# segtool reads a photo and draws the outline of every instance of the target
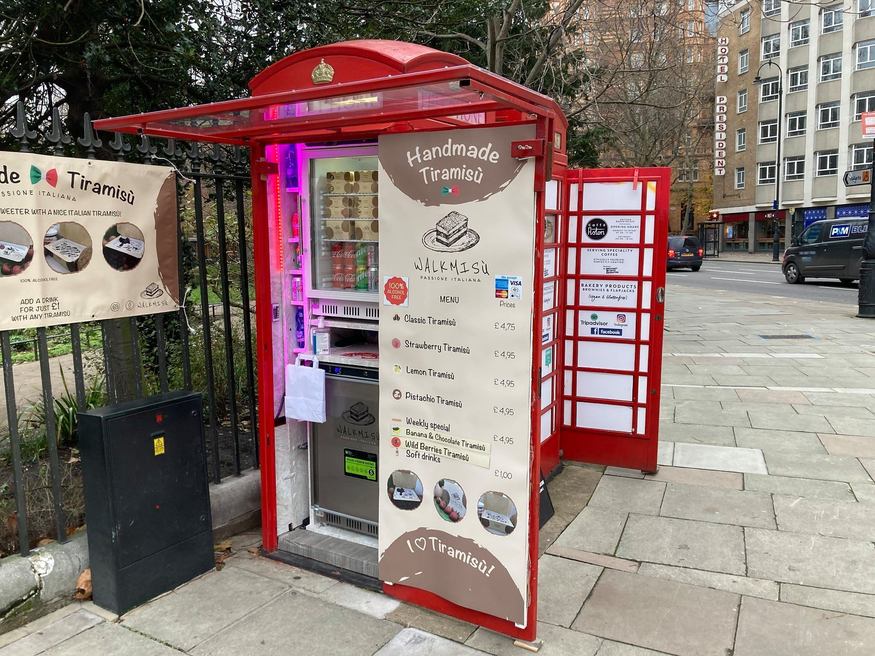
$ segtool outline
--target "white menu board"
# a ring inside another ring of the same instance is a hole
[[[523,625],[528,603],[528,548],[535,223],[533,160],[511,159],[511,142],[535,137],[530,126],[382,136],[379,141],[381,226],[380,233],[381,300],[380,327],[380,579],[426,590],[462,606]],[[415,484],[424,490],[421,503],[399,502],[394,494],[398,486],[410,489]]]

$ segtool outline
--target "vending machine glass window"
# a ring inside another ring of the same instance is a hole
[[[312,158],[309,163],[312,254],[312,284],[315,291],[325,291],[375,295],[378,288],[378,241],[379,237],[377,156]]]

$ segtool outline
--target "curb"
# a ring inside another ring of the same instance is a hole
[[[0,634],[11,619],[36,611],[56,600],[70,600],[80,573],[89,566],[87,529],[81,531],[63,544],[54,543],[35,549],[26,557],[15,555],[0,559]],[[210,491],[214,540],[220,540],[241,531],[257,526],[260,522],[260,471],[249,470],[238,476],[227,477],[221,484],[210,484]]]

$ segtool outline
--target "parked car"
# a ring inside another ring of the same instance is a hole
[[[668,238],[667,270],[671,270],[677,268],[690,268],[695,272],[700,271],[703,261],[704,251],[698,239],[694,236],[672,235]]]
[[[793,284],[805,282],[806,277],[823,278],[836,278],[847,285],[859,279],[863,243],[868,226],[868,219],[859,218],[818,220],[806,228],[800,236],[794,239],[791,246],[787,248],[783,256],[782,269],[787,282]]]

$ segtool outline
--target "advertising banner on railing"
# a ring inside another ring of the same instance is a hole
[[[381,304],[380,321],[380,494],[379,571],[382,581],[427,590],[461,606],[524,625],[528,600],[532,334],[535,229],[534,160],[513,159],[510,143],[535,137],[529,126],[383,136],[379,140]]]
[[[179,287],[175,175],[172,168],[5,152],[0,153],[0,331],[159,313],[178,309]]]

